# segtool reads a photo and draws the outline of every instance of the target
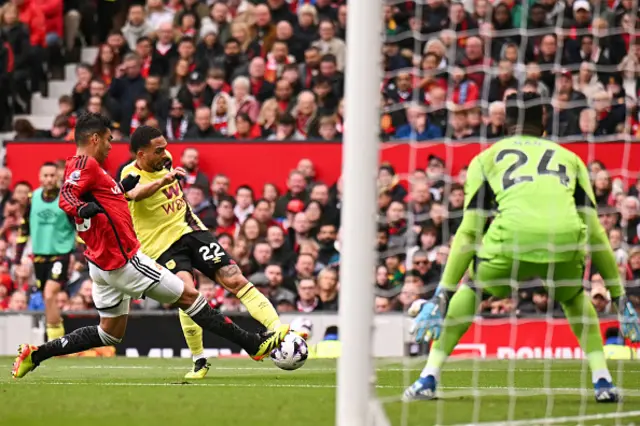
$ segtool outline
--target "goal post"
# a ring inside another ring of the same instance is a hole
[[[342,346],[342,355],[338,363],[336,421],[337,426],[370,426],[373,422],[373,391],[371,381],[373,370],[372,356],[373,286],[376,263],[375,242],[376,216],[376,178],[379,150],[379,114],[381,71],[382,2],[378,0],[350,0],[347,21],[347,40],[345,110],[346,123],[344,132],[342,174],[343,183],[342,216],[341,220],[343,232],[342,238],[340,278],[341,285],[339,323]]]

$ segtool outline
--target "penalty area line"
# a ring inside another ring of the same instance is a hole
[[[640,410],[634,411],[616,412],[585,415],[556,417],[521,420],[493,422],[487,422],[468,424],[458,424],[452,426],[508,426],[526,426],[534,424],[538,424],[547,425],[563,423],[574,422],[592,421],[614,419],[622,419],[632,417],[640,417]]]

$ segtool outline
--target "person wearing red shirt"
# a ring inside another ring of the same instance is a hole
[[[89,113],[81,116],[76,124],[75,141],[77,146],[76,155],[67,159],[59,204],[64,211],[74,218],[79,235],[87,245],[85,255],[89,261],[89,270],[93,283],[93,300],[100,314],[100,325],[80,328],[58,339],[52,340],[39,347],[27,344],[20,345],[19,352],[12,369],[13,378],[22,378],[42,362],[53,357],[71,354],[98,347],[114,345],[121,342],[126,328],[130,300],[147,296],[161,303],[176,304],[201,327],[235,343],[244,349],[256,360],[264,359],[281,342],[289,331],[289,325],[279,326],[275,332],[250,333],[240,328],[218,310],[213,309],[195,288],[185,285],[181,279],[155,262],[139,250],[140,244],[136,236],[125,193],[130,192],[141,178],[128,175],[118,184],[101,166],[109,154],[112,137],[109,120],[102,115]],[[156,192],[165,180],[159,179],[139,187],[138,191]],[[176,180],[180,175],[180,169],[170,171]],[[164,148],[157,154],[163,161],[166,156]],[[157,163],[160,170],[164,170],[165,166],[164,161]]]
[[[238,235],[240,227],[240,224],[234,212],[235,205],[236,203],[234,198],[228,195],[223,195],[218,202],[217,209],[217,213],[215,233],[216,236],[223,234],[227,234],[231,236],[235,239]]]

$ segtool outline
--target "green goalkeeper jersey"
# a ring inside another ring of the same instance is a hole
[[[576,154],[551,141],[529,136],[512,136],[497,142],[474,158],[469,166],[465,188],[465,210],[492,211],[494,216],[482,240],[482,245],[478,252],[478,258],[488,258],[498,255],[533,263],[565,262],[584,258],[587,242],[586,227],[577,210],[583,207],[595,207],[594,198],[586,166]]]

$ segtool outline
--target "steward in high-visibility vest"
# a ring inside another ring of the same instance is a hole
[[[624,339],[620,334],[619,329],[611,327],[607,329],[605,333],[604,352],[607,359],[618,360],[632,360],[637,358],[637,354],[635,349],[625,345]]]
[[[315,345],[310,346],[310,358],[317,358],[332,359],[339,358],[341,354],[341,343],[338,339],[338,328],[335,326],[329,326],[325,332],[324,339]]]

